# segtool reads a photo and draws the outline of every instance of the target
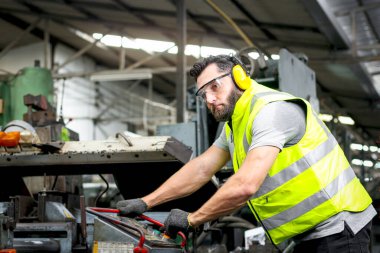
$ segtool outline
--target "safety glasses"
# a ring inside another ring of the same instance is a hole
[[[205,101],[206,101],[206,94],[216,94],[216,93],[219,89],[221,85],[222,84],[220,80],[225,77],[231,74],[232,73],[228,72],[211,80],[200,87],[195,94],[197,96],[201,98]]]

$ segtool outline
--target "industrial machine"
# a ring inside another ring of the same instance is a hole
[[[7,170],[7,178],[12,178],[12,182],[6,182],[0,187],[4,198],[1,203],[0,216],[3,220],[3,230],[0,234],[0,249],[15,249],[19,252],[185,252],[209,252],[213,250],[217,252],[257,252],[253,249],[273,247],[269,244],[263,246],[251,240],[249,248],[244,248],[244,231],[256,228],[252,221],[246,218],[249,211],[243,209],[238,213],[224,217],[214,222],[207,224],[202,228],[189,234],[187,241],[185,235],[174,238],[167,238],[159,228],[172,208],[179,208],[190,211],[197,209],[218,189],[211,181],[195,193],[185,198],[165,204],[152,210],[146,215],[159,222],[151,224],[138,218],[134,219],[115,216],[115,213],[102,213],[97,209],[86,206],[85,197],[78,192],[65,192],[44,186],[38,194],[29,194],[21,179],[26,176],[48,176],[98,174],[112,174],[122,195],[126,198],[140,197],[152,191],[190,159],[192,152],[190,147],[169,136],[139,137],[131,137],[119,132],[115,137],[99,141],[78,141],[35,143],[20,142],[16,147],[2,147],[0,154],[0,168]]]
[[[121,133],[114,138],[101,141],[89,141],[85,142],[75,141],[37,144],[29,143],[19,143],[18,147],[4,148],[0,154],[0,167],[9,171],[8,175],[13,178],[41,175],[73,175],[84,174],[113,173],[120,184],[123,195],[127,197],[142,194],[150,188],[156,187],[191,157],[191,149],[171,137],[129,137]],[[2,202],[3,208],[1,213],[4,217],[4,224],[9,224],[3,234],[10,236],[2,238],[3,248],[11,247],[16,248],[18,252],[90,252],[95,242],[98,250],[107,247],[107,243],[119,242],[121,248],[128,246],[128,240],[132,246],[137,237],[130,228],[126,230],[104,218],[90,213],[86,215],[84,202],[78,194],[68,193],[43,188],[36,196],[25,195],[22,191],[25,187],[7,185],[12,189],[17,188],[20,192],[9,191],[3,186],[4,195],[11,196],[10,200]],[[181,252],[181,247],[169,238],[161,238],[144,224],[140,225],[136,220],[122,221],[139,230],[143,230],[149,252],[168,252],[168,248],[173,247],[172,252]],[[189,204],[196,202],[206,193],[201,190],[197,195],[185,201],[172,204],[184,208]]]
[[[115,209],[97,208],[87,208],[88,212],[98,217],[94,223],[94,242],[95,251],[103,248],[103,250],[117,249],[124,250],[121,252],[126,252],[130,251],[137,252],[167,252],[178,253],[186,251],[185,249],[186,243],[186,236],[180,232],[179,235],[181,238],[181,245],[177,244],[174,240],[167,236],[162,231],[158,230],[164,226],[161,222],[144,215],[139,215],[140,218],[150,222],[157,227],[155,228],[146,224],[140,222],[135,219],[111,217],[100,213],[119,213],[119,210]],[[137,241],[136,235],[139,237]]]

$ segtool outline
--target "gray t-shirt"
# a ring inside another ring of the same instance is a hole
[[[252,128],[252,142],[248,150],[263,146],[272,146],[277,147],[281,150],[285,147],[295,145],[301,139],[305,132],[306,126],[306,118],[305,109],[298,104],[290,102],[278,101],[269,104],[262,108],[254,120]],[[296,237],[295,240],[307,240],[319,238],[341,232],[346,224],[354,235],[369,222],[377,214],[374,208],[371,204],[367,209],[362,212],[356,213],[348,212],[344,211],[332,217],[321,223],[314,228]],[[224,127],[222,132],[213,145],[215,145],[231,153],[233,152],[234,147],[233,143],[228,143]]]
[[[306,125],[305,124],[305,112],[298,104],[281,101],[268,104],[260,111],[253,122],[252,133],[253,138],[249,150],[262,146],[274,146],[282,150],[282,148],[291,146],[297,143],[301,139],[305,132]],[[228,143],[226,137],[225,130],[224,127],[222,132],[218,139],[213,144],[228,151],[232,148],[231,143]]]

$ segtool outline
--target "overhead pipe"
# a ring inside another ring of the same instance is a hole
[[[216,12],[222,16],[227,23],[231,25],[243,39],[247,44],[248,46],[258,48],[246,34],[240,28],[232,19],[211,0],[205,0]]]
[[[205,0],[209,5],[212,9],[213,9],[219,14],[220,14],[225,21],[239,34],[248,46],[248,48],[251,48],[256,50],[259,55],[259,59],[263,59],[259,62],[262,62],[264,66],[265,65],[264,54],[262,50],[255,44],[253,42],[237,24],[222,10],[211,0]]]

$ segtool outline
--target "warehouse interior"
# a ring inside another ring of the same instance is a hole
[[[136,247],[153,252],[292,252],[291,246],[281,250],[269,244],[248,243],[244,232],[257,226],[256,222],[249,219],[244,208],[233,217],[229,216],[218,224],[208,224],[184,245],[185,238],[167,239],[142,222],[131,219],[115,228],[115,217],[106,219],[97,207],[114,209],[118,200],[141,197],[155,189],[184,164],[206,150],[218,136],[222,125],[213,120],[204,103],[195,97],[196,83],[189,73],[190,68],[200,58],[219,54],[238,55],[246,66],[252,79],[264,85],[308,100],[339,143],[356,174],[372,198],[375,209],[380,210],[380,4],[377,0],[154,0],[1,0],[0,6],[0,127],[3,132],[21,132],[21,140],[13,145],[0,143],[0,166],[3,171],[0,193],[0,219],[3,225],[0,231],[0,252],[78,252],[135,252]],[[170,209],[179,208],[192,212],[200,207],[234,172],[228,163],[211,181],[191,196],[164,205],[147,214],[162,222]],[[372,224],[371,252],[380,252],[380,221],[377,215]],[[145,245],[141,241],[141,233],[146,234]]]

